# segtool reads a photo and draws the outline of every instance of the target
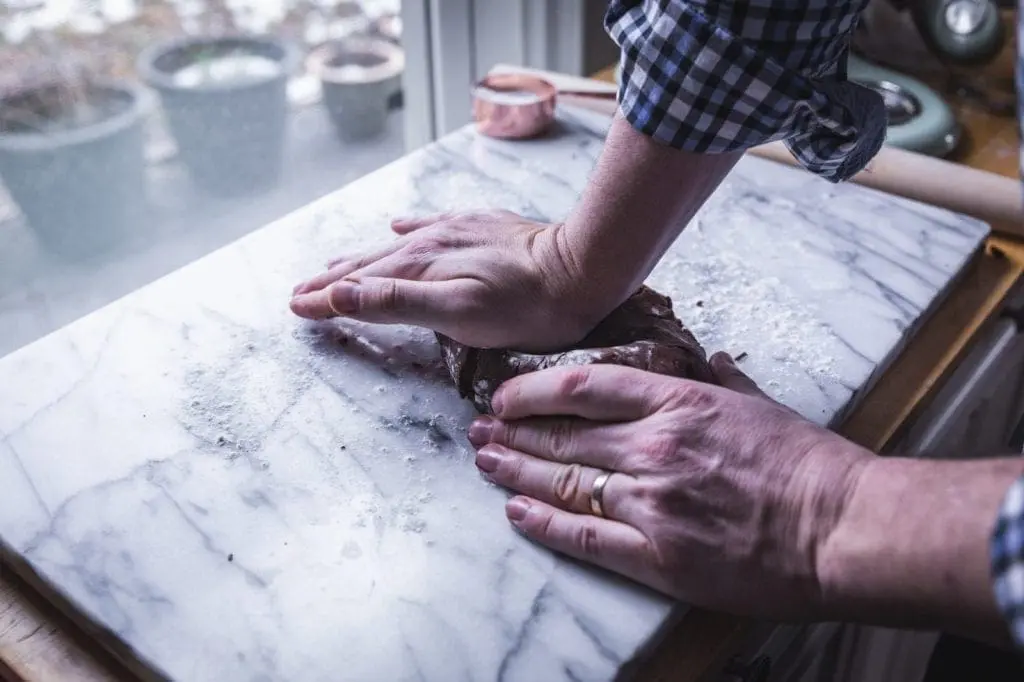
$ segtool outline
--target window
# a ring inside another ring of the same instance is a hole
[[[582,69],[583,7],[597,7],[594,23],[605,3],[561,0],[0,0],[0,352],[1,356],[335,190],[469,120],[469,86],[496,62],[518,63],[579,73]]]
[[[1,0],[0,15],[0,327],[0,356],[403,155],[403,25],[399,0],[340,2],[303,0]]]

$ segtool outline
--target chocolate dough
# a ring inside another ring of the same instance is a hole
[[[556,366],[574,366],[592,364],[617,364],[666,375],[714,383],[713,375],[704,350],[673,312],[671,300],[647,287],[642,287],[611,313],[586,337],[572,348],[548,354],[535,354],[499,349],[477,349],[460,344],[445,336],[437,334],[445,364],[462,397],[472,400],[478,411],[489,414],[492,395],[504,381],[516,376]]]

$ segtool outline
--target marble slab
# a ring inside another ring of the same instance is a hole
[[[481,139],[465,128],[0,360],[0,539],[7,558],[40,580],[156,676],[186,681],[611,680],[680,612],[670,601],[625,581],[554,556],[519,537],[502,518],[503,493],[478,476],[463,432],[473,412],[441,378],[433,337],[421,329],[300,322],[286,309],[291,286],[332,256],[385,242],[391,216],[476,207],[500,207],[538,218],[558,219],[568,212],[600,150],[607,120],[563,111],[558,132],[544,140],[514,143]],[[854,186],[833,186],[797,170],[745,158],[682,236],[650,280],[673,297],[679,312],[709,349],[748,353],[743,366],[773,395],[818,423],[834,423],[853,405],[979,249],[988,227],[973,220]]]

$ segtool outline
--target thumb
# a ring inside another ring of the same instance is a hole
[[[716,379],[721,386],[730,390],[749,395],[767,398],[766,394],[757,386],[755,382],[739,369],[730,355],[724,352],[719,352],[712,355],[709,361]]]
[[[431,282],[379,277],[365,277],[357,280],[342,280],[315,292],[293,299],[292,308],[300,316],[317,319],[339,316],[372,323],[417,325],[435,329],[446,327],[458,310],[459,296],[465,297],[466,293],[458,282]]]

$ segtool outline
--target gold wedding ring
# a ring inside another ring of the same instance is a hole
[[[595,479],[590,496],[590,506],[592,514],[598,517],[605,518],[603,506],[603,498],[604,492],[607,482],[611,476],[611,472],[603,472]]]

